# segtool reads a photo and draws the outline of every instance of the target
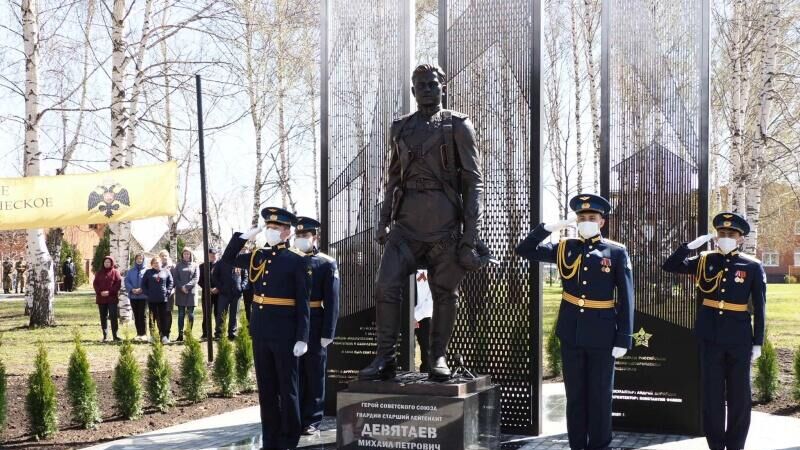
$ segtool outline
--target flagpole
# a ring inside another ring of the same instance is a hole
[[[208,256],[209,252],[208,219],[205,159],[204,144],[203,118],[202,101],[201,78],[197,73],[195,77],[196,83],[199,153],[201,196],[202,231],[204,252],[204,262],[203,266],[204,276],[204,286],[202,286],[203,316],[208,315],[205,325],[204,333],[207,337],[207,345],[208,361],[213,363],[213,345],[211,325],[212,321],[211,313],[212,309],[211,304],[210,285],[211,281],[210,276],[210,262]]]

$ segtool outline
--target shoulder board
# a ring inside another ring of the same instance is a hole
[[[307,256],[307,255],[296,248],[294,247],[290,247],[288,250],[293,253],[300,256],[304,257]]]
[[[626,249],[626,246],[623,244],[613,240],[607,238],[603,238],[603,242],[609,244]]]
[[[332,257],[322,252],[318,252],[315,256],[317,256],[327,261],[334,261],[336,260]]]
[[[406,120],[411,117],[414,113],[413,112],[408,114],[402,115],[398,117],[393,120],[393,124],[398,124],[401,122]]]
[[[452,110],[449,110],[452,116],[453,117],[461,119],[464,119],[468,118],[468,115],[464,113]]]
[[[703,256],[707,256],[713,254],[718,254],[719,252],[715,250],[712,250],[708,251],[704,251],[700,252],[700,255]]]
[[[741,257],[748,260],[761,264],[761,261],[754,256],[740,252],[739,255]]]
[[[566,242],[573,241],[580,241],[580,239],[579,238],[569,237],[562,237],[561,239],[560,237],[560,242],[561,242],[568,241]]]

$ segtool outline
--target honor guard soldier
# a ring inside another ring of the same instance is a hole
[[[703,404],[703,427],[710,450],[739,450],[744,448],[750,423],[751,405],[750,364],[760,356],[764,337],[765,322],[766,276],[762,264],[755,258],[742,253],[737,249],[751,228],[745,219],[735,213],[721,213],[712,220],[717,233],[702,236],[689,243],[683,243],[663,264],[664,271],[694,275],[699,298],[694,332],[699,342]],[[698,256],[689,257],[690,252],[703,246],[715,237],[717,248],[713,251],[704,251]],[[753,325],[748,306],[752,300]]]
[[[325,381],[327,354],[327,346],[333,342],[339,309],[339,296],[340,282],[338,268],[335,259],[319,251],[317,247],[321,224],[312,218],[298,217],[295,235],[295,247],[309,257],[312,270],[311,308],[308,352],[300,358],[300,386],[301,412],[304,434],[312,435],[317,432],[324,415]]]
[[[560,341],[567,401],[567,422],[569,445],[572,450],[593,449],[607,449],[612,439],[611,414],[615,359],[621,357],[631,348],[634,306],[632,267],[624,245],[602,237],[600,231],[611,208],[607,200],[597,195],[581,194],[571,199],[569,207],[577,213],[578,238],[563,238],[558,244],[542,243],[549,235],[570,225],[575,218],[537,226],[515,250],[518,254],[531,261],[556,263],[562,281],[563,293],[556,326],[556,333]]]
[[[308,349],[309,335],[311,276],[310,258],[289,245],[289,236],[297,218],[291,213],[281,208],[265,208],[260,212],[265,221],[267,246],[252,253],[239,254],[246,242],[256,236],[263,228],[259,227],[244,233],[235,233],[224,252],[222,260],[239,268],[247,270],[254,289],[254,296],[251,314],[250,331],[252,337],[256,376],[259,392],[264,450],[296,448],[302,431],[299,398],[299,359]]]

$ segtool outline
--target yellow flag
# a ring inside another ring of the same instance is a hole
[[[157,216],[177,215],[177,165],[175,160],[162,164],[86,174],[16,178],[0,178],[0,230],[59,227],[73,225],[118,222]]]

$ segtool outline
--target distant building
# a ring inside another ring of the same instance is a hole
[[[756,256],[762,261],[767,275],[768,282],[783,282],[788,275],[800,280],[800,206],[796,193],[789,184],[773,183],[765,188],[762,195],[761,219]]]

